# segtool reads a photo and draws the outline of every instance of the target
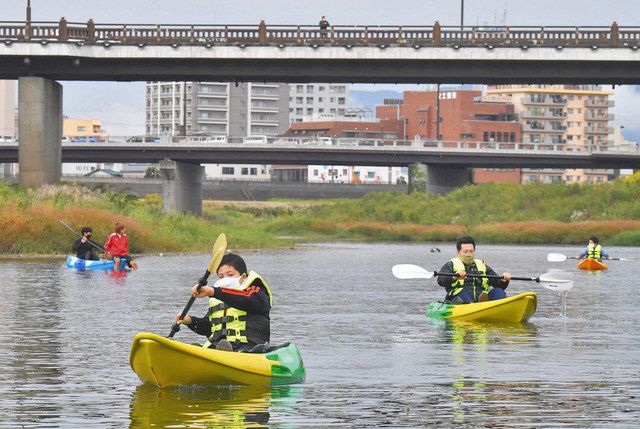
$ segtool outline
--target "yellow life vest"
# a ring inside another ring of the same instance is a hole
[[[459,294],[464,288],[464,279],[459,279],[451,284],[451,292],[449,292],[449,296],[452,298]],[[466,270],[465,266],[461,259],[457,257],[451,259],[453,266],[453,271],[456,273]],[[486,265],[483,260],[479,259],[474,259],[474,263],[476,266],[478,273],[482,275],[486,275]],[[489,289],[489,282],[486,277],[482,279],[481,285],[484,293],[488,293]],[[474,299],[476,298],[475,293],[475,286],[474,289]]]
[[[211,324],[211,335],[209,342],[214,343],[225,337],[230,343],[247,343],[262,344],[269,341],[270,331],[270,324],[269,317],[264,315],[246,312],[227,305],[217,298],[210,298],[208,317]],[[245,290],[251,286],[256,280],[260,280],[261,284],[265,289],[269,297],[269,305],[272,305],[272,295],[269,287],[265,280],[259,275],[251,270],[239,290]],[[208,342],[203,347],[208,347],[210,343]]]
[[[598,260],[602,258],[602,248],[599,244],[592,248],[588,248],[587,257],[588,258],[598,259]]]

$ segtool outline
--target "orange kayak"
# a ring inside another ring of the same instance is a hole
[[[600,261],[592,258],[588,258],[579,262],[577,266],[578,269],[590,271],[604,270],[608,269],[607,265]]]

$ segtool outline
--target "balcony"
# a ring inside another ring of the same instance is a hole
[[[545,105],[552,106],[563,106],[567,104],[567,99],[559,96],[554,96],[536,97],[528,96],[521,99],[521,103],[524,105],[536,105],[541,106]]]
[[[601,108],[614,107],[614,104],[615,106],[614,100],[609,100],[587,99],[585,102],[585,106],[588,107],[603,107]]]
[[[591,121],[613,121],[614,119],[614,114],[610,114],[608,113],[600,115],[587,111],[585,114],[585,119]]]
[[[545,109],[544,111],[540,112],[523,111],[520,116],[525,119],[551,119],[562,120],[567,117],[567,112],[561,112],[559,113],[550,111]]]
[[[523,124],[522,129],[523,132],[532,133],[562,133],[566,131],[567,127],[563,125],[552,125],[547,123],[545,124],[536,124],[538,125],[530,124]]]
[[[584,129],[584,133],[587,134],[601,134],[605,135],[609,134],[613,134],[613,127],[585,127]]]

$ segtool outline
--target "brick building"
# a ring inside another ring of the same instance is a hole
[[[480,90],[456,90],[454,91],[405,91],[401,100],[395,99],[385,100],[385,104],[376,108],[376,117],[382,120],[394,119],[402,124],[404,140],[441,140],[445,146],[457,146],[459,142],[493,142],[497,145],[522,141],[522,125],[517,122],[513,104],[505,101],[484,101]],[[493,182],[520,182],[520,171],[512,169],[474,169],[474,183]],[[440,119],[439,127],[437,122],[438,110]]]

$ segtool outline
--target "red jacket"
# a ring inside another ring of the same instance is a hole
[[[126,233],[118,234],[112,233],[109,237],[104,247],[106,253],[108,253],[113,256],[119,255],[123,256],[128,255],[128,238]]]

